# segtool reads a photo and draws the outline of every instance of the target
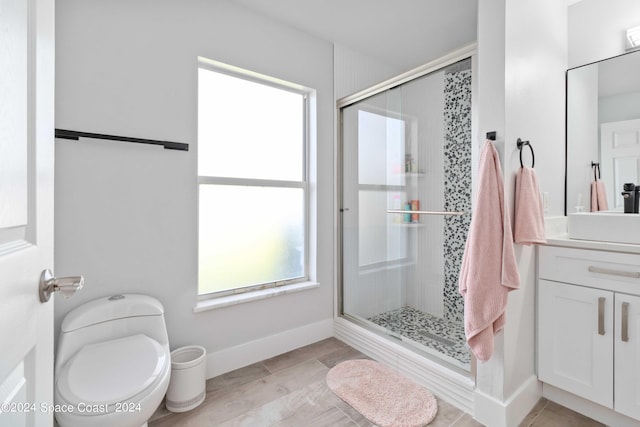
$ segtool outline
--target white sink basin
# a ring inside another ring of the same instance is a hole
[[[579,213],[570,213],[568,216],[568,235],[570,239],[575,239],[597,241],[611,242],[633,244],[640,244],[640,214],[627,214],[617,211],[602,211],[590,213],[585,212]]]

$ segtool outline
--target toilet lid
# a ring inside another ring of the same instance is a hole
[[[109,341],[88,345],[77,352],[62,369],[58,381],[58,388],[61,395],[64,399],[72,403],[99,404],[105,404],[109,405],[118,402],[124,402],[142,391],[154,383],[168,363],[166,352],[159,343],[145,335],[141,334]]]

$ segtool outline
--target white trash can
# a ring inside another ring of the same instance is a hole
[[[172,412],[185,412],[195,408],[204,401],[206,392],[206,348],[199,346],[185,346],[177,349],[171,352],[171,374],[169,386],[166,395],[166,408]]]

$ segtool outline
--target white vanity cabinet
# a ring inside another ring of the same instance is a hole
[[[640,255],[579,249],[544,246],[539,248],[537,317],[538,333],[538,377],[543,382],[640,421]]]
[[[540,280],[538,290],[538,331],[539,335],[538,348],[539,355],[538,366],[538,376],[540,380],[610,408],[613,408],[613,354],[613,293],[569,284]],[[602,335],[598,331],[600,322],[602,326]],[[600,308],[603,315],[599,315]]]
[[[640,297],[616,293],[615,298],[615,321],[614,330],[617,334],[614,338],[614,360],[615,364],[614,373],[615,394],[614,407],[615,411],[640,420]]]

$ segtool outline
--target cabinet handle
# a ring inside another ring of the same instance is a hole
[[[618,270],[607,269],[593,266],[589,266],[588,269],[589,272],[620,276],[624,277],[635,278],[640,278],[640,272],[634,272]]]
[[[628,330],[628,319],[629,303],[627,302],[623,302],[621,306],[621,339],[624,343],[629,341]]]
[[[604,315],[605,305],[606,298],[602,297],[598,297],[598,334],[601,335],[605,335],[604,319]]]

